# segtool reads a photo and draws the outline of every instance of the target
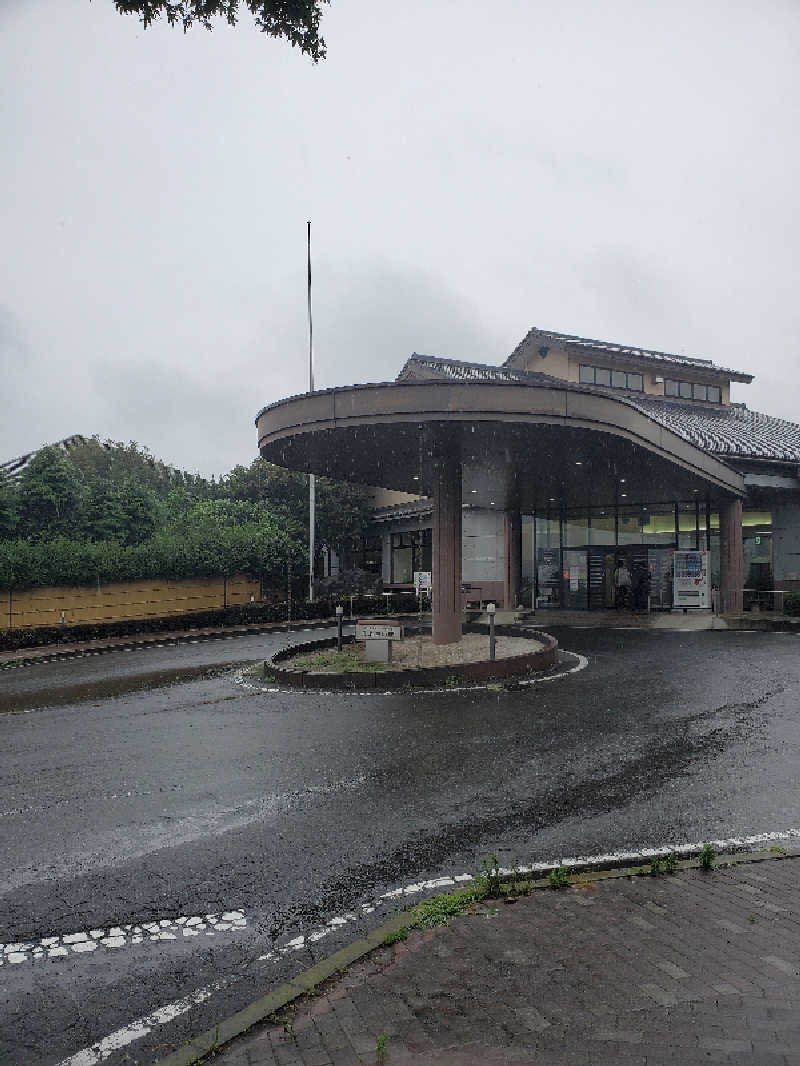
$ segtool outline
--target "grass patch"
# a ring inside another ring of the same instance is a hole
[[[487,897],[486,886],[478,881],[469,888],[429,899],[417,905],[412,912],[411,927],[430,928],[444,924],[451,918],[467,912],[472,905],[484,901]]]
[[[403,927],[400,929],[387,935],[382,942],[382,946],[389,947],[399,942],[407,940],[409,935],[409,927]]]
[[[306,653],[282,660],[280,664],[282,668],[328,673],[348,673],[382,671],[394,669],[392,663],[368,662],[363,658],[364,654],[363,646],[359,644],[351,644],[343,647],[341,653],[334,647]]]
[[[557,890],[567,888],[570,883],[568,872],[565,866],[561,865],[551,870],[547,879],[550,888]]]

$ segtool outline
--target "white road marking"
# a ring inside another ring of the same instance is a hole
[[[73,953],[79,954],[91,952],[100,947],[112,950],[137,945],[145,942],[159,942],[174,941],[203,933],[212,937],[220,932],[236,931],[247,926],[247,919],[243,911],[236,910],[199,916],[183,916],[135,925],[131,924],[77,932],[56,937],[45,937],[36,942],[0,944],[0,965],[28,962],[44,958],[60,958]]]
[[[415,688],[408,690],[401,689],[377,691],[365,690],[361,691],[335,690],[313,690],[315,695],[346,695],[362,697],[389,697],[401,694],[422,695],[448,695],[486,690],[489,685],[473,684],[453,687],[431,689]],[[583,670],[588,666],[589,661],[586,656],[560,649],[567,655],[577,660],[575,666],[551,675],[522,680],[507,679],[519,687],[526,687],[563,678]],[[264,687],[255,683],[250,676],[240,673],[234,677],[234,683],[258,693],[271,694],[285,693],[290,690],[273,687]],[[295,689],[296,693],[310,690]]]
[[[207,1000],[216,992],[227,986],[229,982],[221,980],[132,1022],[96,1043],[59,1062],[56,1066],[95,1066],[115,1052],[150,1033],[153,1028],[165,1024]],[[325,925],[295,937],[282,946],[259,957],[257,961],[273,961],[321,940],[329,933],[375,911],[381,902],[416,895],[423,892],[472,882],[476,879],[471,873],[462,873],[413,883],[381,894],[372,904],[361,904],[360,913],[350,912],[329,919]],[[620,861],[634,862],[664,854],[688,854],[699,851],[704,842],[690,843],[666,843],[656,847],[645,847],[635,851],[617,851],[591,856],[577,856],[516,867],[518,873],[542,873],[559,866],[591,866]],[[800,838],[800,827],[787,830],[709,841],[717,851],[734,850],[786,840]],[[203,920],[194,916],[175,920],[186,927],[183,933],[192,933]],[[243,913],[239,911],[223,913],[220,917],[223,923]],[[32,944],[13,944],[5,947],[29,950]],[[54,947],[50,951],[67,954],[66,948]],[[515,871],[501,867],[501,873],[508,875]],[[51,945],[59,938],[46,938]]]
[[[95,1066],[116,1052],[149,1034],[153,1028],[166,1024],[208,999],[216,992],[225,987],[226,981],[218,981],[183,998],[158,1009],[145,1017],[136,1020],[94,1044],[61,1061],[57,1066]]]
[[[433,890],[466,884],[475,880],[474,874],[462,873],[413,883],[388,891],[377,897],[373,904],[361,904],[361,913],[347,913],[330,919],[325,925],[295,937],[282,946],[258,957],[258,961],[271,961],[300,950],[324,937],[330,932],[375,911],[382,901],[390,901],[421,894]],[[604,864],[626,862],[634,863],[671,853],[677,856],[699,852],[706,841],[690,843],[666,843],[653,847],[644,847],[634,851],[618,851],[589,856],[575,856],[517,866],[515,869],[500,867],[500,873],[505,876],[513,874],[545,873],[561,865],[568,867],[593,867]],[[783,840],[800,839],[800,827],[782,831],[707,841],[718,851],[740,850]]]

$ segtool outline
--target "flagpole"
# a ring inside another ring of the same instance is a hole
[[[311,224],[310,219],[307,223],[307,294],[308,316],[309,354],[309,392],[314,393],[313,340],[312,302],[311,260]],[[309,601],[314,602],[314,568],[315,546],[315,476],[312,472],[309,476]]]

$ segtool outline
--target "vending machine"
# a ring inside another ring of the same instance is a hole
[[[678,550],[674,552],[673,606],[677,608],[711,608],[710,567],[710,555],[708,551]]]

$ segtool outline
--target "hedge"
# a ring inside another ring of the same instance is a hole
[[[0,630],[0,650],[13,650],[39,647],[52,644],[67,644],[111,637],[184,630],[287,621],[287,604],[282,602],[270,604],[246,604],[164,617],[101,623],[90,623],[56,626],[4,629]],[[350,605],[349,597],[341,601],[329,600],[310,602],[299,601],[292,604],[292,622],[334,617],[337,601],[345,607],[345,621],[349,620]],[[353,615],[396,613],[408,608],[410,597],[380,597],[353,598]]]

